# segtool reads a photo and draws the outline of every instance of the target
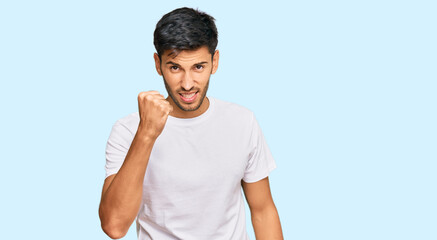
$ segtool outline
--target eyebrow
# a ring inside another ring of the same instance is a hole
[[[171,61],[167,61],[169,62],[166,62],[166,64],[171,64],[176,66],[180,66],[180,65]],[[198,65],[207,64],[208,62],[207,61],[203,61],[203,62],[196,63],[193,65]]]

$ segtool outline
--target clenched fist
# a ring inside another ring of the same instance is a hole
[[[168,116],[172,111],[173,109],[169,102],[165,99],[163,95],[156,91],[139,92],[138,99],[139,114],[140,120],[139,127],[147,137],[151,137],[152,139],[156,139],[161,133],[164,127],[167,120]]]

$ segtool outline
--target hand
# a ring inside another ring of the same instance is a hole
[[[167,120],[168,116],[172,111],[173,109],[169,102],[165,99],[163,95],[156,91],[148,91],[139,93],[138,98],[139,115],[140,117],[139,130],[148,137],[155,139],[160,135],[164,127]]]

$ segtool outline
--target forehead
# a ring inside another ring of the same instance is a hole
[[[162,55],[162,61],[164,64],[168,61],[170,61],[176,63],[190,63],[203,62],[207,62],[211,61],[211,55],[208,48],[204,46],[194,50],[183,50],[178,53],[176,57],[173,53],[172,55],[173,50],[166,50]]]

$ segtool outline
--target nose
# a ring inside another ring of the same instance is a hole
[[[193,89],[194,87],[194,79],[192,75],[188,70],[184,75],[182,80],[181,81],[181,88],[185,91],[189,91]]]

